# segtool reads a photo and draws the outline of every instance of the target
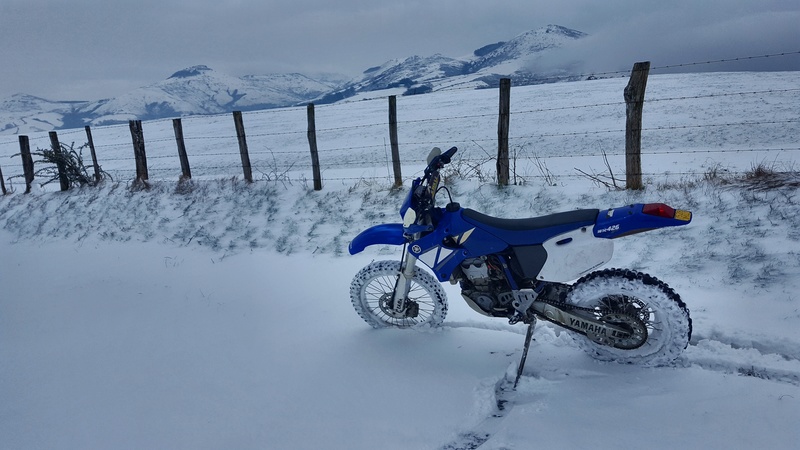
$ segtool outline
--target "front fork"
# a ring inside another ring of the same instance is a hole
[[[407,300],[411,285],[411,280],[413,279],[416,267],[417,258],[408,251],[404,251],[404,258],[401,263],[401,268],[394,291],[392,307],[396,316],[400,316],[404,315],[407,305]]]

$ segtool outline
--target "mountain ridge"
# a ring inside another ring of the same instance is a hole
[[[501,77],[511,77],[515,85],[546,83],[553,73],[535,72],[537,60],[547,54],[552,54],[567,43],[581,40],[587,34],[558,25],[548,26],[525,32],[509,40],[486,45],[474,51],[470,58],[454,58],[438,54],[423,57],[418,55],[392,60],[367,69],[358,77],[346,81],[340,76],[313,77],[298,73],[234,76],[218,72],[205,65],[195,65],[177,71],[162,81],[135,89],[114,98],[91,101],[53,101],[25,94],[17,94],[0,101],[0,134],[15,134],[81,127],[85,125],[101,126],[126,122],[130,120],[148,120],[204,114],[219,114],[237,110],[248,111],[302,105],[310,102],[331,103],[363,94],[390,89],[406,95],[427,93],[455,85],[477,88],[493,87]],[[566,70],[562,69],[557,72],[563,76]]]

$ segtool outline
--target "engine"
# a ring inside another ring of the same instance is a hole
[[[500,263],[495,257],[490,256],[464,260],[460,266],[463,276],[461,281],[462,295],[470,306],[481,314],[494,317],[507,317],[515,311],[511,305],[513,296]]]

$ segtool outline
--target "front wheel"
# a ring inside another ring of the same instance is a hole
[[[594,310],[595,318],[607,321],[621,327],[628,327],[631,332],[630,337],[623,341],[604,344],[596,342],[585,336],[577,337],[579,346],[595,359],[648,366],[656,366],[670,363],[682,353],[691,338],[692,324],[688,309],[681,299],[669,286],[652,276],[629,270],[611,269],[591,273],[577,281],[566,297],[567,303]]]
[[[425,324],[438,327],[444,320],[447,310],[446,295],[439,282],[432,276],[418,267],[415,269],[407,299],[408,303],[405,314],[399,315],[394,312],[392,306],[394,289],[401,269],[401,263],[397,261],[375,261],[361,269],[356,275],[351,283],[350,290],[351,301],[357,313],[369,324],[375,328],[395,327],[404,328]]]

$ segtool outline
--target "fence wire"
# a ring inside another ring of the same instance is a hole
[[[257,124],[246,134],[253,171],[270,178],[280,175],[288,180],[305,180],[310,169],[306,139],[308,131],[300,125],[284,130],[266,130],[269,120],[290,115],[305,117],[305,108],[295,107],[247,112],[245,116]],[[320,142],[319,152],[324,158],[319,168],[333,171],[350,168],[386,171],[387,175],[323,177],[327,180],[391,179],[388,142],[373,142],[388,126],[388,121],[383,119],[339,127],[325,126],[315,129]],[[204,144],[213,150],[191,155],[192,171],[206,177],[235,176],[242,170],[236,135],[206,135],[185,135],[184,140],[191,144]],[[625,128],[611,128],[529,133],[510,137],[509,142],[521,160],[559,161],[574,158],[606,158],[606,150],[574,152],[568,155],[546,154],[538,155],[534,142],[555,138],[582,138],[590,142],[610,135],[624,136]],[[133,151],[129,156],[119,156],[120,152],[131,147],[128,125],[99,126],[94,138],[98,153],[118,153],[112,156],[101,156],[101,165],[113,166],[106,169],[115,179],[135,176]],[[175,137],[170,135],[172,119],[160,119],[146,122],[147,127],[159,130],[146,140],[148,162],[152,162],[149,172],[165,179],[180,176],[180,166],[175,148]],[[643,140],[668,131],[707,131],[774,126],[795,126],[800,122],[798,118],[726,121],[716,123],[666,124],[642,127]],[[738,153],[776,154],[797,152],[800,148],[792,145],[738,146],[734,142],[717,148],[669,149],[649,152],[644,148],[644,155],[720,155]],[[650,98],[644,99],[647,104],[686,103],[731,97],[775,98],[800,92],[800,88],[748,90]],[[453,141],[471,149],[478,154],[461,159],[464,164],[494,164],[494,158],[484,147],[496,142],[496,138],[479,132],[476,127],[466,127],[464,132],[476,134],[456,136]],[[522,117],[561,112],[611,109],[624,112],[625,101],[616,101],[514,109],[511,116]],[[423,129],[431,124],[464,123],[484,123],[497,117],[497,112],[397,120],[398,128]],[[800,51],[666,65],[651,67],[655,71],[757,59],[800,55]],[[353,135],[369,136],[373,143],[361,145],[330,145],[323,138],[327,136]],[[569,79],[628,77],[630,70],[582,74],[568,77],[554,77],[547,81],[561,81]],[[11,162],[0,161],[4,176],[11,180],[20,177],[19,151],[12,151]],[[229,114],[222,114],[183,118],[188,127],[195,121],[216,122],[228,129]],[[85,129],[59,130],[59,139],[63,142],[84,140]],[[422,147],[438,145],[437,140],[401,139],[401,147]],[[43,135],[31,138],[31,148],[49,148],[47,137]],[[0,149],[19,146],[18,138],[0,139]],[[547,175],[570,179],[583,176],[573,171]],[[704,170],[693,172],[670,172],[671,176],[702,176]],[[423,160],[404,158],[402,163],[414,166],[425,165]],[[322,109],[347,107],[347,101],[334,104],[316,106]],[[542,176],[528,174],[521,178],[538,179]],[[664,174],[646,173],[650,176],[659,176]]]

